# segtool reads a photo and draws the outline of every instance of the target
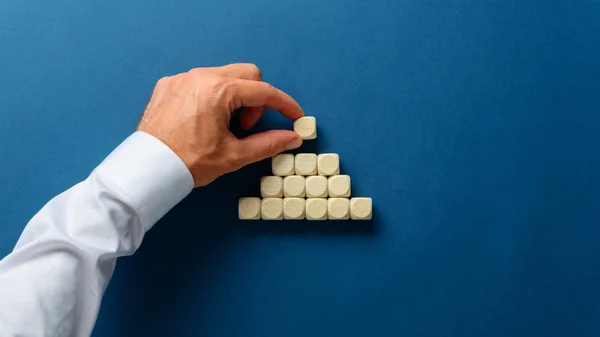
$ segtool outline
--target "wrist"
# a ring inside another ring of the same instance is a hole
[[[138,130],[122,143],[96,168],[95,172],[108,179],[130,198],[133,205],[146,223],[146,230],[150,229],[153,225],[173,207],[189,194],[194,186],[193,178],[188,168],[175,152],[162,142],[150,134]]]

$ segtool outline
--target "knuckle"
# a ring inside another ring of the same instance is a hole
[[[268,94],[268,97],[271,98],[276,94],[277,89],[272,85],[267,83],[266,86],[266,90]]]
[[[208,78],[205,83],[208,92],[210,96],[217,97],[221,97],[223,94],[232,84],[227,78],[214,76],[215,77]]]
[[[194,75],[199,75],[203,73],[204,71],[204,69],[202,68],[193,68],[191,69],[186,73],[188,73]]]
[[[272,102],[276,100],[277,100],[278,96],[279,93],[277,88],[270,84],[266,84],[267,86],[265,90],[266,90],[266,97],[267,101]],[[279,110],[281,110],[281,108],[276,109]]]
[[[276,155],[278,153],[276,144],[273,141],[269,141],[266,145],[266,156],[268,157],[272,157]]]
[[[230,152],[224,159],[225,162],[228,167],[234,169],[234,170],[239,168],[243,165],[243,161],[241,156],[235,152]]]
[[[207,72],[202,68],[195,68],[190,70],[186,73],[182,74],[182,80],[189,83],[193,83],[195,85],[201,85],[205,83],[210,83],[217,76],[209,72]]]
[[[197,83],[203,80],[206,76],[206,75],[202,70],[198,68],[195,68],[182,75],[182,79],[187,82],[192,82]]]
[[[157,81],[156,86],[158,86],[156,87],[161,86],[165,84],[169,81],[170,77],[168,76],[166,76],[161,78]]]
[[[260,69],[256,64],[250,63],[245,64],[245,65],[248,69],[249,72],[254,78],[259,80],[263,78],[262,77]]]
[[[212,76],[206,80],[210,87],[221,88],[227,86],[231,82],[228,78],[224,77],[216,76]]]
[[[233,109],[238,107],[238,103],[233,95],[235,83],[226,78],[217,76],[213,76],[204,78],[194,86],[196,94],[200,97],[202,101],[208,103],[215,111],[223,109],[228,109],[232,111]]]

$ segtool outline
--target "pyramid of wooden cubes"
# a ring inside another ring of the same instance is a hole
[[[261,198],[255,197],[248,197],[239,199],[238,210],[239,218],[243,220],[280,220],[284,219],[293,220],[345,220],[349,219],[358,220],[368,220],[372,218],[372,199],[364,197],[351,197],[351,181],[350,176],[340,174],[339,155],[332,153],[318,154],[310,153],[304,153],[292,154],[287,153],[277,155],[272,158],[272,175],[263,177],[260,182]],[[295,121],[293,129],[305,139],[316,139],[316,122],[314,117],[304,117]]]

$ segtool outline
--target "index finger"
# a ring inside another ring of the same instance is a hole
[[[232,79],[231,86],[233,98],[233,102],[235,102],[235,109],[242,107],[266,107],[280,112],[281,114],[289,119],[294,120],[304,116],[304,112],[298,103],[290,96],[284,92],[267,83],[263,82],[239,79]]]

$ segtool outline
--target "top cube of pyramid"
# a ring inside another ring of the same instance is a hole
[[[294,131],[300,135],[302,139],[308,140],[315,139],[317,136],[316,121],[315,117],[301,117],[294,121]]]

